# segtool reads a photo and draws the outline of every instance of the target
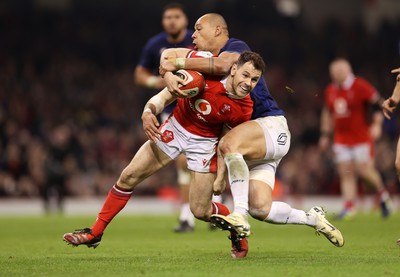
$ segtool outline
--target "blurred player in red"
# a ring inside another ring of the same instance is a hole
[[[379,110],[381,99],[377,91],[369,82],[362,78],[354,75],[350,63],[344,59],[336,59],[330,65],[329,69],[332,82],[325,90],[325,104],[322,111],[320,127],[321,135],[319,143],[321,151],[326,151],[329,145],[331,136],[333,136],[333,147],[334,157],[340,180],[341,189],[341,193],[344,200],[344,208],[338,216],[341,219],[350,219],[356,212],[357,189],[358,177],[361,177],[365,182],[376,190],[380,198],[380,206],[383,217],[387,217],[390,213],[389,206],[389,194],[384,185],[380,174],[374,164],[374,142],[381,136],[383,117]],[[372,124],[368,118],[368,105],[374,109],[372,120]]]
[[[178,3],[170,3],[163,8],[162,25],[164,31],[150,38],[144,47],[139,62],[134,71],[134,77],[135,83],[146,88],[151,89],[151,94],[164,88],[165,84],[164,80],[158,73],[160,57],[163,50],[176,47],[192,48],[192,31],[188,29],[188,19],[183,6]],[[190,173],[186,165],[186,159],[183,154],[176,160],[177,176],[177,181],[180,191],[181,203],[179,219],[179,225],[173,230],[176,232],[188,232],[193,231],[195,223],[194,217],[190,210],[189,203],[189,193]],[[166,107],[159,117],[163,123],[172,111],[176,104],[175,102]]]
[[[233,65],[227,77],[216,77],[206,78],[206,87],[204,92],[193,97],[178,99],[177,105],[172,114],[161,127],[156,117],[164,108],[168,104],[177,99],[166,88],[149,100],[145,106],[142,117],[144,131],[149,139],[137,152],[130,163],[122,172],[116,184],[112,187],[96,220],[92,227],[64,234],[63,239],[74,246],[83,245],[90,247],[96,247],[100,244],[103,233],[109,223],[124,207],[133,193],[134,188],[142,181],[166,166],[183,153],[187,156],[187,166],[191,170],[190,201],[191,209],[196,218],[209,222],[211,214],[229,214],[229,209],[221,203],[212,202],[213,184],[216,176],[217,164],[216,150],[218,141],[225,127],[231,128],[251,118],[253,103],[249,95],[260,79],[265,69],[265,65],[262,59],[256,52],[244,52],[239,58],[238,62]],[[212,56],[210,52],[193,53],[189,55]]]
[[[390,72],[398,74],[396,78],[396,83],[395,87],[391,96],[383,102],[382,106],[385,117],[390,120],[391,118],[391,114],[394,112],[398,105],[400,101],[400,68],[396,68],[398,69],[394,69]],[[399,137],[397,145],[395,165],[397,173],[400,179],[400,137]],[[397,243],[400,247],[400,239],[398,239]]]

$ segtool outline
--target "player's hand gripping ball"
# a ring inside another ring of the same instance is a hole
[[[183,92],[187,94],[187,98],[190,98],[195,96],[204,90],[205,86],[205,80],[203,75],[199,72],[192,70],[187,70],[181,69],[174,74],[184,80],[184,83],[180,88]]]

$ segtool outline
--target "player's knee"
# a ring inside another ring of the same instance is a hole
[[[271,200],[270,198],[260,197],[254,197],[254,195],[252,195],[252,196],[249,200],[249,213],[253,218],[258,220],[263,221],[267,218],[270,212],[271,208]]]
[[[124,188],[131,189],[132,189],[136,186],[139,181],[137,174],[135,174],[135,172],[125,169],[121,174],[119,179],[118,181],[118,185]]]
[[[219,150],[223,155],[231,153],[236,152],[234,147],[233,145],[228,138],[222,138],[219,143],[218,146]]]
[[[203,221],[208,221],[210,214],[206,210],[201,207],[191,207],[191,210],[195,218],[196,218]]]
[[[249,209],[249,214],[255,219],[262,221],[264,221],[267,217],[270,211],[270,208],[267,208],[263,206],[250,206]]]

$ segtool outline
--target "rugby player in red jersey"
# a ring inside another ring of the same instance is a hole
[[[191,98],[184,98],[178,99],[177,106],[165,123],[160,127],[156,117],[165,107],[176,99],[166,88],[149,100],[145,106],[142,118],[144,130],[149,139],[137,152],[130,163],[122,172],[116,184],[112,187],[96,220],[92,227],[64,234],[63,239],[74,246],[83,245],[90,247],[97,247],[100,243],[104,231],[113,218],[123,209],[133,193],[134,188],[142,181],[170,163],[182,153],[186,155],[188,162],[188,167],[191,171],[190,200],[191,209],[196,218],[209,222],[211,214],[229,214],[228,208],[222,204],[210,202],[213,191],[213,184],[216,175],[217,163],[216,151],[218,140],[222,133],[225,126],[231,128],[251,118],[253,103],[249,95],[260,79],[265,69],[265,65],[259,54],[252,52],[244,52],[232,67],[229,74],[224,77],[206,77],[206,87],[203,92]],[[192,53],[192,56],[201,55],[211,56],[211,53]]]
[[[320,149],[324,151],[328,148],[331,136],[333,137],[333,149],[335,161],[340,180],[341,192],[343,198],[345,202],[344,207],[338,217],[341,219],[348,219],[354,216],[356,212],[357,188],[358,177],[360,177],[375,189],[379,193],[381,211],[383,217],[387,217],[390,213],[389,194],[384,185],[381,176],[374,164],[374,141],[380,137],[383,119],[379,104],[381,99],[377,91],[369,82],[362,78],[354,75],[350,64],[347,60],[340,58],[335,60],[331,63],[329,68],[332,81],[325,89],[325,104],[321,114],[321,126]],[[368,119],[368,105],[377,107],[377,111],[373,113],[372,124]]]

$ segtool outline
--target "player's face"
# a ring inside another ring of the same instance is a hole
[[[211,26],[208,21],[206,17],[200,17],[196,23],[194,28],[195,30],[192,36],[193,40],[194,48],[195,50],[204,51],[213,51],[212,46],[212,41],[214,38],[215,31],[215,27]]]
[[[241,98],[249,94],[254,88],[257,84],[262,75],[261,71],[254,68],[254,66],[251,62],[247,62],[240,67],[235,64],[232,66],[230,76],[232,77],[231,86],[231,90],[230,92]],[[229,92],[229,87],[227,87],[227,88]]]
[[[169,9],[164,12],[162,20],[162,24],[165,31],[167,33],[172,36],[177,36],[186,29],[188,24],[187,19],[187,18],[182,10],[177,8],[175,9]]]
[[[338,62],[334,62],[330,67],[330,73],[332,81],[337,84],[342,85],[351,74],[352,72],[351,68],[348,63],[347,63],[343,61],[336,61]]]

